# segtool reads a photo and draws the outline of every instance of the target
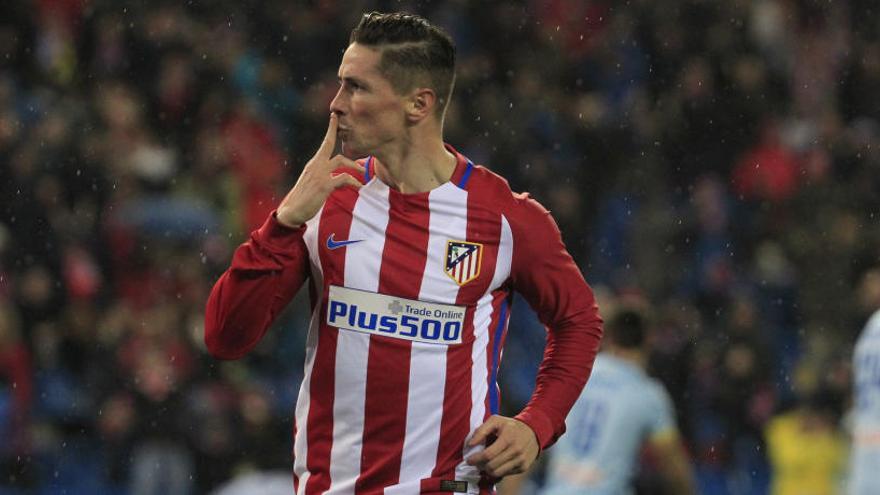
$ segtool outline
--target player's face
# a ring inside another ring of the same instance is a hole
[[[342,153],[351,158],[361,157],[374,154],[385,145],[398,139],[403,135],[405,122],[404,113],[404,97],[395,93],[391,84],[378,70],[382,52],[354,42],[345,51],[338,73],[340,88],[330,106],[331,111],[337,113],[339,118],[338,139],[342,142]]]

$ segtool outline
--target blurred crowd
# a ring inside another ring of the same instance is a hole
[[[688,0],[534,0],[525,2],[273,0],[233,1],[12,0],[0,2],[0,493],[206,493],[245,473],[291,472],[291,412],[301,377],[307,312],[298,298],[250,357],[226,364],[207,357],[202,341],[202,315],[207,294],[239,243],[264,220],[294,181],[324,132],[341,54],[362,11],[405,10],[424,15],[449,31],[458,45],[458,78],[444,138],[469,157],[507,177],[515,190],[527,191],[553,211],[569,249],[596,291],[605,315],[622,301],[637,300],[653,309],[652,373],[670,389],[701,490],[709,494],[763,494],[784,468],[780,447],[827,444],[827,477],[844,477],[852,345],[867,317],[880,301],[880,161],[880,14],[872,1],[762,0],[727,2]],[[530,395],[544,330],[521,301],[513,314],[503,370],[506,409],[514,413]],[[639,493],[652,494],[651,458],[644,458]]]

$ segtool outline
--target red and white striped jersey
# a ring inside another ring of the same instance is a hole
[[[562,243],[558,229],[547,211],[526,195],[513,194],[503,179],[451,149],[459,160],[450,181],[426,193],[401,194],[374,176],[375,160],[367,158],[363,188],[343,188],[332,193],[316,216],[299,229],[285,228],[272,216],[235,253],[231,266],[214,287],[206,311],[206,343],[214,356],[237,359],[250,350],[307,278],[312,298],[312,316],[308,336],[304,378],[296,404],[294,440],[294,477],[297,494],[422,493],[490,493],[493,482],[464,461],[483,446],[468,448],[465,443],[477,427],[499,410],[499,392],[496,380],[514,289],[523,294],[550,330],[534,397],[517,418],[532,427],[542,448],[551,445],[564,430],[564,419],[589,375],[601,335],[601,320],[591,291]]]

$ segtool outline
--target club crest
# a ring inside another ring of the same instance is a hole
[[[447,244],[445,262],[445,273],[459,285],[464,285],[479,276],[481,266],[482,252],[483,244],[453,240],[448,240]]]

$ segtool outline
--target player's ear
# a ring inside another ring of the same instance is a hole
[[[437,96],[433,89],[429,88],[416,88],[410,95],[406,109],[407,119],[410,123],[416,123],[421,121],[428,117],[432,114],[437,103]]]

